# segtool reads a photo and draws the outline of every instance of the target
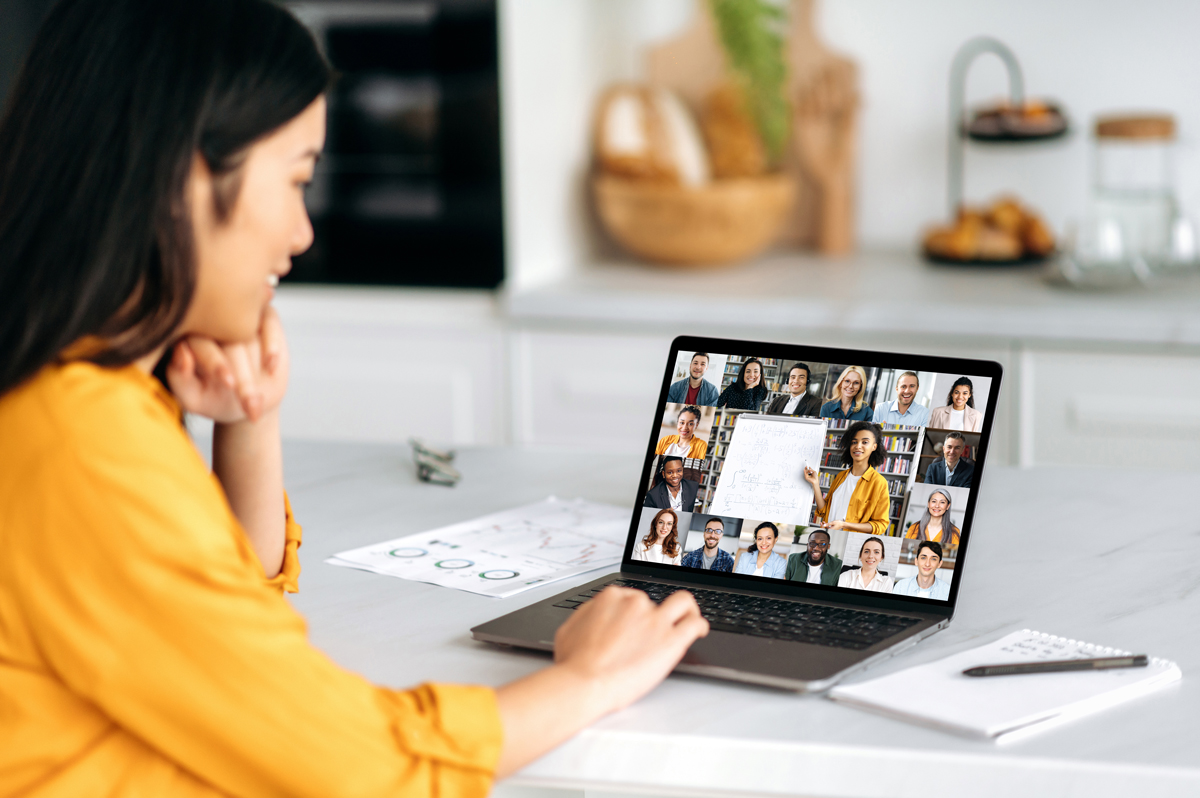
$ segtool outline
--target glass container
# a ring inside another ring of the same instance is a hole
[[[1175,120],[1169,115],[1108,117],[1097,120],[1094,130],[1095,137],[1091,215],[1104,223],[1115,223],[1120,229],[1125,251],[1132,257],[1141,259],[1152,273],[1179,268],[1181,263],[1176,250],[1178,209],[1174,184],[1174,160]]]

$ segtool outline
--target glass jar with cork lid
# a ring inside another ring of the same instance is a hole
[[[1091,215],[1118,230],[1127,256],[1139,259],[1151,273],[1193,265],[1196,258],[1194,232],[1190,225],[1180,218],[1174,180],[1175,119],[1166,113],[1100,117],[1093,128],[1095,137]]]

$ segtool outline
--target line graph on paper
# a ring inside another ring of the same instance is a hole
[[[626,509],[577,499],[564,501],[551,498],[545,501],[338,554],[325,562],[502,598],[545,583],[619,562],[628,532],[629,513]]]

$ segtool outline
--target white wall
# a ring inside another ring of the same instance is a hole
[[[1200,28],[1200,4],[1179,0],[1134,3],[1090,0],[959,2],[952,0],[912,0],[903,4],[881,0],[840,0],[822,3],[820,28],[831,43],[860,60],[864,101],[860,190],[860,239],[867,245],[912,245],[917,229],[944,213],[948,65],[957,47],[968,38],[982,34],[993,35],[1012,47],[1022,64],[1028,95],[1061,100],[1076,127],[1065,142],[1018,148],[970,148],[967,157],[967,199],[981,200],[1011,189],[1046,213],[1055,227],[1084,210],[1089,179],[1090,123],[1096,112],[1132,109],[1163,109],[1177,114],[1183,140],[1178,164],[1181,196],[1194,212],[1200,202],[1200,162],[1194,141],[1200,122],[1200,52],[1193,33]],[[979,103],[1006,91],[1006,78],[998,60],[988,56],[978,60],[968,82],[968,97]]]
[[[1013,191],[1044,213],[1056,229],[1084,212],[1089,180],[1090,121],[1097,112],[1127,109],[1163,109],[1177,114],[1182,140],[1177,163],[1181,197],[1193,212],[1200,211],[1200,154],[1195,145],[1200,115],[1200,47],[1195,46],[1195,32],[1200,29],[1200,3],[1178,0],[1132,3],[1109,0],[990,0],[984,3],[955,0],[821,0],[817,25],[827,43],[859,61],[862,84],[861,156],[858,183],[860,244],[866,247],[913,247],[922,228],[944,217],[948,66],[958,46],[980,33],[996,36],[1012,47],[1023,65],[1028,95],[1062,101],[1075,129],[1065,141],[1024,147],[984,148],[972,145],[967,154],[967,199],[985,200],[1002,191]],[[692,16],[693,0],[503,0],[502,7],[505,154],[512,286],[522,288],[553,280],[604,253],[589,220],[584,179],[588,164],[592,109],[599,89],[611,81],[640,77],[644,46],[679,31]],[[967,88],[970,102],[988,101],[1006,92],[1006,78],[998,61],[989,55],[977,61]]]

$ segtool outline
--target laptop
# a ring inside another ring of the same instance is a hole
[[[510,646],[551,651],[557,627],[610,584],[639,589],[658,602],[679,589],[692,592],[712,630],[691,646],[676,671],[804,692],[824,691],[850,673],[905,650],[949,624],[962,586],[975,511],[1001,385],[1002,367],[993,361],[682,336],[672,342],[633,500],[629,530],[620,570],[471,629],[474,639]]]

